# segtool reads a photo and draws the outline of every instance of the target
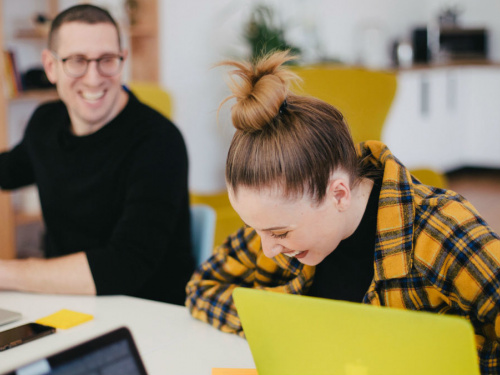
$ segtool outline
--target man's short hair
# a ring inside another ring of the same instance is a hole
[[[57,43],[57,38],[59,29],[63,24],[71,22],[80,22],[89,24],[108,23],[113,25],[117,32],[118,44],[121,51],[121,42],[120,33],[118,25],[109,12],[102,8],[89,4],[80,4],[67,9],[58,14],[52,22],[49,34],[48,43],[48,48],[51,50],[55,50]]]

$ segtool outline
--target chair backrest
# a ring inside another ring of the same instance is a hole
[[[340,110],[346,119],[351,131],[355,143],[367,140],[381,140],[382,129],[395,95],[397,84],[397,78],[395,73],[384,71],[377,71],[353,67],[335,66],[312,66],[294,68],[295,72],[303,79],[293,90],[299,94],[306,94],[322,100],[334,106]]]
[[[190,206],[191,220],[191,236],[193,256],[195,261],[197,267],[211,256],[214,244],[214,240],[216,217],[215,210],[210,206],[202,204],[194,204]]]
[[[170,96],[167,91],[157,84],[156,83],[140,82],[131,82],[128,86],[130,89],[139,100],[151,107],[162,114],[166,117],[170,119],[172,118],[172,101]]]

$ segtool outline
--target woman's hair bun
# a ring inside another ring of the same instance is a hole
[[[229,86],[233,94],[224,100],[221,105],[232,98],[236,98],[236,102],[231,109],[232,122],[236,129],[249,132],[260,130],[272,121],[278,114],[281,106],[287,97],[290,83],[299,78],[296,74],[285,68],[283,64],[296,58],[287,51],[270,53],[253,63],[233,61],[222,61],[219,65],[237,68],[229,72],[231,82]]]

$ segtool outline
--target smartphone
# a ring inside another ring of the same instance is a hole
[[[56,332],[56,328],[35,323],[29,323],[4,331],[0,332],[0,352],[8,349],[22,344],[51,334]]]

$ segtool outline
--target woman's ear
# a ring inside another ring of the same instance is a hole
[[[342,177],[335,178],[331,178],[328,184],[327,192],[327,196],[330,201],[336,206],[339,211],[344,211],[350,206],[351,200],[351,191],[349,186],[349,182],[346,178]]]

